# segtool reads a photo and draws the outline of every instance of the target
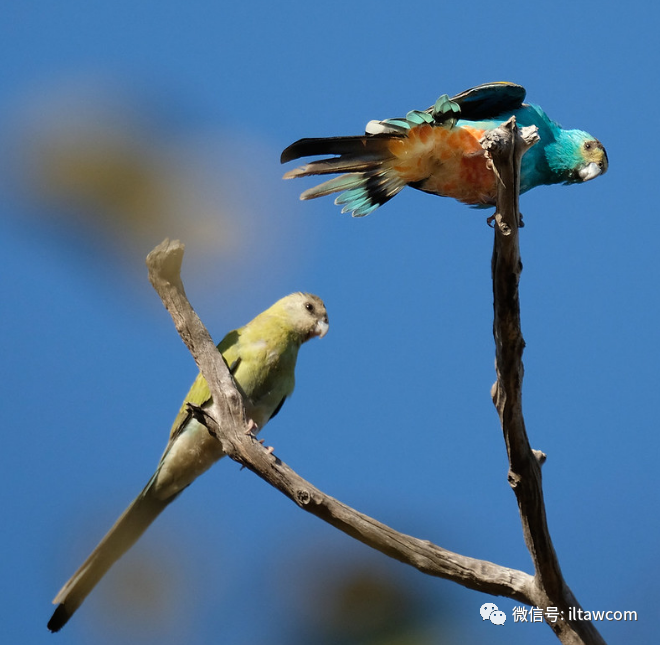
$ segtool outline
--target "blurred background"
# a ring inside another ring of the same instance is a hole
[[[586,610],[638,611],[639,622],[599,624],[607,642],[651,642],[660,592],[658,493],[659,218],[654,213],[656,151],[631,115],[650,114],[660,95],[656,79],[658,9],[634,0],[623,10],[615,2],[471,3],[469,13],[458,5],[343,2],[78,1],[5,3],[0,42],[2,312],[0,341],[4,434],[0,576],[4,643],[181,643],[383,645],[556,643],[547,625],[513,623],[514,602],[477,593],[421,574],[366,548],[305,513],[234,462],[222,462],[187,490],[103,581],[59,636],[46,633],[52,598],[150,477],[166,442],[169,427],[197,369],[147,279],[144,256],[166,236],[186,242],[183,276],[189,298],[217,341],[291,290],[319,293],[329,308],[331,333],[301,350],[296,393],[264,435],[279,457],[326,492],[404,532],[471,556],[530,571],[497,417],[488,393],[494,379],[490,266],[493,231],[485,224],[488,213],[408,189],[366,219],[343,217],[329,198],[303,203],[297,197],[313,180],[281,181],[280,151],[299,137],[360,134],[368,120],[399,116],[482,82],[507,79],[526,86],[529,98],[565,126],[587,129],[605,143],[611,164],[607,175],[583,186],[540,188],[523,196],[521,306],[526,341],[524,403],[530,442],[549,456],[543,471],[549,525],[566,579]],[[479,607],[493,601],[509,618],[502,627],[480,619]]]

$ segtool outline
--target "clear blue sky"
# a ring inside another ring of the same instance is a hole
[[[288,292],[307,289],[325,298],[331,323],[329,335],[302,348],[296,393],[264,435],[279,457],[328,493],[399,529],[456,551],[530,571],[513,494],[507,485],[505,449],[489,390],[494,379],[490,263],[493,233],[483,212],[408,189],[369,217],[354,221],[326,199],[303,203],[297,196],[311,181],[281,182],[280,151],[298,137],[359,134],[369,119],[399,116],[484,81],[511,80],[526,86],[529,98],[565,126],[587,129],[605,144],[611,164],[607,175],[583,186],[541,188],[523,196],[521,304],[525,349],[524,409],[531,445],[549,454],[543,473],[550,528],[566,579],[585,609],[638,611],[639,623],[599,625],[607,642],[650,642],[655,634],[659,590],[658,427],[660,284],[655,132],[639,123],[658,103],[657,8],[642,2],[471,3],[469,11],[444,3],[240,2],[14,2],[6,6],[0,40],[0,108],[3,172],[0,230],[3,253],[1,343],[4,444],[0,574],[4,643],[208,643],[211,639],[236,645],[291,643],[305,612],[320,612],[305,589],[343,559],[383,569],[391,579],[425,598],[431,643],[449,631],[455,643],[555,643],[548,626],[513,624],[510,600],[489,597],[423,576],[364,548],[302,512],[247,471],[224,461],[185,492],[92,595],[60,636],[45,631],[53,596],[150,476],[165,444],[170,424],[196,369],[148,281],[142,259],[166,234],[187,242],[183,277],[191,301],[217,340]],[[96,129],[103,131],[99,145],[149,172],[157,188],[105,217],[52,195],[63,183],[74,187],[92,161],[70,162],[60,142]],[[510,616],[502,628],[480,622],[479,605],[491,599]],[[125,592],[146,577],[152,584],[133,601]]]

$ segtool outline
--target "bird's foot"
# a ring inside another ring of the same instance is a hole
[[[273,454],[274,450],[274,447],[272,446],[266,446],[265,447],[264,442],[266,440],[262,439],[258,442],[262,445],[263,445],[266,450],[268,454]]]
[[[498,219],[499,215],[497,212],[495,214],[487,218],[487,225],[494,229],[494,223],[496,222],[500,223],[501,219],[502,218]],[[518,228],[524,227],[523,216],[519,211],[518,224]]]
[[[258,433],[259,429],[256,423],[251,419],[249,419],[248,422],[245,432],[246,435],[252,435],[253,438],[256,438],[256,434]]]

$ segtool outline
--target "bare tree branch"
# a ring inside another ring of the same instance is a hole
[[[535,569],[535,605],[540,608],[557,607],[562,620],[547,621],[562,643],[567,644],[604,645],[604,641],[591,622],[574,620],[575,608],[581,608],[564,580],[548,529],[542,488],[541,467],[546,455],[530,448],[522,412],[523,350],[525,345],[521,330],[518,286],[522,270],[518,232],[520,221],[518,206],[520,163],[522,156],[538,139],[535,128],[525,128],[519,131],[513,118],[491,133],[487,133],[482,144],[490,156],[499,176],[494,248],[492,262],[494,305],[494,334],[496,346],[496,364],[497,380],[492,389],[492,397],[500,418],[510,464],[508,479],[517,499],[524,537]]]
[[[147,260],[150,280],[173,318],[178,332],[188,347],[209,384],[214,404],[208,411],[194,410],[199,418],[221,442],[224,450],[231,458],[245,466],[287,496],[301,508],[324,520],[352,537],[393,558],[410,565],[427,574],[452,580],[466,587],[494,595],[507,596],[525,604],[533,604],[533,577],[524,572],[454,553],[427,541],[403,534],[355,510],[324,493],[298,475],[288,466],[261,446],[252,435],[246,433],[248,426],[241,397],[234,385],[226,365],[203,325],[187,300],[179,274],[183,252],[183,244],[166,240],[149,254]]]
[[[535,142],[533,129],[525,128],[521,136],[513,119],[486,136],[482,144],[491,158],[494,169],[500,180],[493,259],[492,263],[495,318],[494,323],[497,380],[492,391],[493,400],[499,413],[510,462],[509,481],[517,497],[524,535],[535,569],[535,575],[454,553],[427,541],[400,533],[327,495],[302,478],[284,463],[261,446],[248,431],[249,425],[242,399],[220,354],[187,299],[180,276],[183,248],[182,243],[166,240],[153,250],[147,258],[150,280],[173,319],[176,327],[208,383],[214,403],[209,410],[190,407],[198,418],[221,443],[225,453],[279,490],[302,508],[363,543],[426,574],[451,580],[468,588],[513,599],[521,603],[541,608],[557,607],[564,614],[555,622],[546,620],[561,642],[567,645],[606,645],[591,622],[576,621],[568,612],[580,607],[564,581],[548,530],[541,484],[541,467],[546,455],[530,448],[522,414],[521,394],[523,373],[522,358],[524,343],[520,329],[518,285],[522,268],[518,242],[519,213],[518,206],[520,160],[525,151]]]

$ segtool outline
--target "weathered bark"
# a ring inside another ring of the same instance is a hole
[[[521,134],[512,119],[501,127],[487,134],[482,144],[490,156],[496,173],[500,179],[495,219],[495,241],[492,261],[497,380],[492,389],[492,396],[500,417],[510,464],[509,481],[517,498],[524,536],[535,570],[534,575],[449,551],[427,541],[400,533],[327,495],[302,478],[247,433],[249,425],[242,399],[224,362],[207,331],[187,300],[180,276],[184,245],[166,240],[152,251],[147,258],[150,280],[172,317],[178,332],[188,347],[209,385],[214,403],[209,410],[192,410],[219,440],[226,454],[279,490],[302,508],[363,543],[426,574],[447,579],[481,592],[508,597],[524,604],[544,609],[555,607],[562,613],[555,623],[546,616],[546,621],[564,645],[606,645],[591,622],[569,620],[569,609],[580,607],[563,578],[548,530],[542,491],[541,467],[546,455],[530,448],[522,415],[523,339],[521,331],[518,285],[522,268],[518,237],[520,218],[518,207],[520,161],[524,153],[535,141],[535,128],[524,128]]]

